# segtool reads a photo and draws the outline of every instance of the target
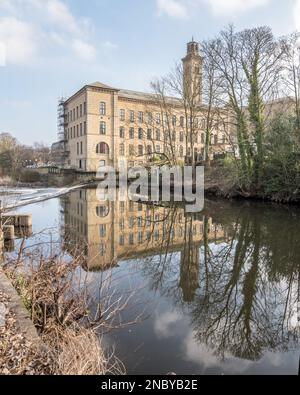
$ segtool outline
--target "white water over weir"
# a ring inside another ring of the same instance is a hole
[[[0,187],[0,211],[5,212],[10,211],[17,208],[44,201],[62,196],[70,192],[87,186],[87,184],[81,184],[76,186],[60,188],[41,188],[37,189],[21,188],[12,188]]]

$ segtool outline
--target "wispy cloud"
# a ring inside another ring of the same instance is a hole
[[[268,4],[270,0],[204,0],[210,7],[214,15],[219,16],[223,16],[234,15],[244,13],[252,9],[258,8],[264,6]],[[199,2],[202,0],[198,1]]]
[[[294,3],[293,11],[294,25],[295,30],[299,30],[300,32],[300,0],[295,0]]]
[[[157,0],[157,4],[158,14],[160,16],[164,14],[168,15],[168,16],[180,19],[186,19],[188,16],[188,11],[187,4],[184,3],[184,1],[180,0]]]
[[[235,15],[243,13],[252,9],[264,6],[268,4],[270,0],[156,0],[157,7],[159,16],[164,14],[170,17],[176,18],[185,19],[193,15],[194,11],[201,7],[208,6],[214,16],[222,16]]]

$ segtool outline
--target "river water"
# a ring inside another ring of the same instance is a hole
[[[66,196],[18,209],[23,213],[31,213],[33,217],[33,229],[26,242],[28,248],[39,245],[46,245],[49,241],[71,257],[74,244],[84,246],[83,273],[88,272],[89,289],[95,303],[99,294],[99,284],[109,277],[110,287],[114,289],[114,299],[126,300],[126,306],[115,320],[116,328],[107,335],[106,340],[124,363],[129,374],[164,374],[170,372],[178,374],[298,374],[300,350],[299,346],[300,320],[300,209],[296,207],[280,206],[266,203],[232,202],[217,200],[207,200],[204,211],[195,215],[186,214],[181,207],[158,207],[130,202],[119,202],[100,204],[93,189],[73,191]],[[17,250],[21,240],[8,248]]]

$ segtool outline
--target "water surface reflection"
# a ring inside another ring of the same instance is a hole
[[[64,222],[64,249],[72,254],[72,245],[80,243],[86,246],[84,268],[94,272],[94,282],[97,282],[97,273],[102,273],[112,268],[115,273],[128,273],[120,285],[120,290],[125,290],[129,283],[137,288],[136,298],[147,310],[149,318],[134,327],[120,330],[113,334],[121,356],[127,365],[129,373],[165,373],[169,371],[185,374],[287,373],[296,374],[298,368],[300,273],[300,211],[295,208],[283,208],[267,204],[251,204],[208,201],[204,212],[194,215],[186,214],[181,207],[159,207],[130,202],[98,203],[95,190],[83,190],[72,193],[61,200]],[[125,310],[123,319],[127,319]]]

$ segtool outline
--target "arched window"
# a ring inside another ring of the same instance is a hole
[[[100,205],[96,207],[96,213],[98,217],[103,218],[108,216],[110,209],[109,211],[109,206],[107,205]]]
[[[108,155],[109,153],[109,147],[106,143],[102,142],[98,144],[97,144],[96,148],[96,152],[97,154]]]

